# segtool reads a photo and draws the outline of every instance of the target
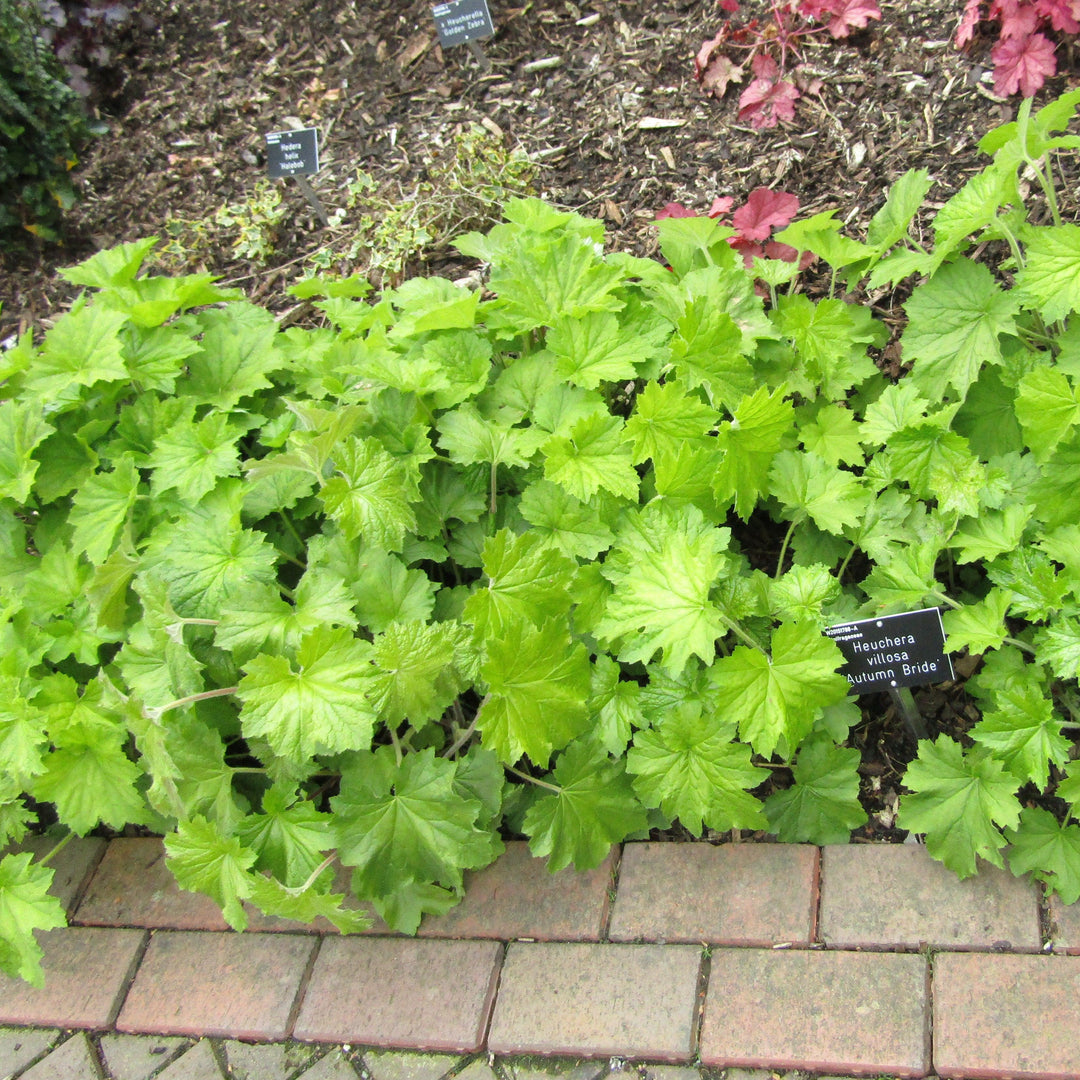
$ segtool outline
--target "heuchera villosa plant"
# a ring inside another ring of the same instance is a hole
[[[859,710],[826,627],[868,616],[942,605],[948,650],[981,657],[963,691],[977,708],[934,723],[905,772],[896,822],[962,878],[983,860],[1042,882],[1068,905],[1080,896],[1080,234],[1054,187],[1060,153],[1076,151],[1077,90],[1033,113],[1030,99],[979,144],[993,161],[912,231],[933,183],[925,169],[900,176],[858,240],[844,235],[834,209],[789,224],[773,238],[831,267],[828,290],[798,288],[798,264],[756,257],[748,271],[718,220],[670,217],[657,226],[663,263],[605,250],[603,224],[534,200],[510,200],[502,224],[458,238],[456,249],[488,268],[485,291],[417,277],[371,301],[361,279],[306,279],[289,290],[325,315],[325,326],[290,327],[206,275],[143,276],[153,238],[100,252],[62,275],[85,292],[43,335],[29,331],[0,355],[0,845],[20,842],[44,810],[58,844],[42,858],[17,849],[0,857],[0,971],[41,982],[39,931],[65,922],[48,863],[70,836],[139,824],[160,833],[177,883],[212,896],[237,930],[251,910],[355,931],[368,923],[361,902],[405,933],[461,898],[465,873],[494,861],[506,836],[523,836],[551,870],[598,867],[614,844],[678,822],[693,836],[759,829],[785,842],[843,843],[868,820],[859,798]],[[916,276],[899,341],[907,373],[894,382],[872,362],[891,329],[859,295]],[[775,227],[762,195],[734,215],[749,233]]]
[[[789,73],[789,57],[800,58],[800,40],[808,36],[828,33],[833,39],[847,37],[851,30],[865,28],[869,20],[882,18],[876,0],[772,0],[769,18],[763,21],[754,19],[743,25],[736,25],[727,19],[715,36],[701,47],[695,59],[695,73],[704,91],[721,99],[731,82],[742,83],[747,64],[753,76],[739,98],[739,118],[750,122],[755,129],[774,128],[779,121],[793,119],[795,103],[802,94],[796,84],[800,76],[799,66]],[[729,14],[738,10],[737,0],[720,0],[720,8]],[[737,63],[730,54],[733,50],[745,53],[745,60]],[[809,86],[815,93],[818,84]]]
[[[1043,31],[1074,35],[1080,30],[1080,0],[993,0],[987,5],[981,0],[966,0],[955,40],[956,48],[962,48],[972,42],[981,23],[997,22],[999,39],[991,51],[995,93],[1006,96],[1019,92],[1026,97],[1033,96],[1056,71],[1055,43]]]

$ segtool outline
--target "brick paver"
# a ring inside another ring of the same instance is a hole
[[[723,845],[664,843],[631,843],[624,846],[617,893],[609,933],[613,941],[643,940],[748,945],[811,941],[816,903],[817,848],[804,845],[737,844]]]
[[[302,1074],[302,1080],[357,1080],[358,1074],[348,1058],[339,1050],[332,1050],[322,1058],[313,1066]]]
[[[992,866],[982,864],[976,876],[963,880],[930,856],[922,845],[829,846],[823,849],[820,925],[821,939],[832,948],[915,948],[926,945],[956,949],[1010,948],[1037,952],[1041,946],[1038,895],[1031,883]]]
[[[56,1042],[59,1036],[58,1031],[45,1029],[19,1029],[0,1029],[0,1076],[7,1077],[24,1068]]]
[[[1075,1080],[1080,1071],[1080,957],[1069,956],[956,953],[942,953],[934,957],[934,1065],[940,1077],[1037,1077],[1046,1080]]]
[[[303,977],[318,940],[306,935],[262,935],[161,931],[154,934],[116,1024],[119,1031],[185,1035],[205,1035],[267,1041],[285,1038]]]
[[[365,937],[326,938],[318,956],[295,1028],[295,1037],[310,1041],[358,1043],[381,1047],[404,1047],[450,1051],[480,1050],[494,996],[503,949],[497,942]]]
[[[155,1080],[222,1080],[223,1074],[209,1042],[203,1039],[170,1064]]]
[[[1055,948],[1062,949],[1069,953],[1080,953],[1080,902],[1069,905],[1063,905],[1056,895],[1050,901],[1050,917]]]
[[[21,1075],[21,1080],[98,1080],[102,1074],[95,1052],[87,1036],[82,1033],[77,1033]]]
[[[439,1080],[459,1064],[460,1058],[452,1055],[438,1054],[424,1054],[396,1051],[369,1051],[364,1054],[364,1062],[368,1071],[375,1080]]]
[[[314,1050],[309,1046],[292,1042],[254,1044],[228,1040],[221,1048],[230,1076],[236,1080],[288,1080],[313,1058]]]
[[[0,1024],[100,1029],[112,1023],[145,940],[143,931],[91,928],[60,928],[36,935],[43,950],[44,989],[0,974]]]
[[[207,896],[182,890],[167,866],[162,840],[155,838],[121,838],[111,841],[75,914],[74,921],[85,925],[105,925],[188,930],[225,930],[227,925],[217,904]]]
[[[108,1034],[101,1037],[99,1043],[102,1056],[113,1080],[146,1080],[190,1045],[190,1040],[180,1038]]]
[[[693,1057],[701,949],[687,945],[609,945],[542,943],[514,943],[509,946],[487,1045],[491,1052],[641,1057],[661,1061],[687,1061]]]
[[[547,859],[532,857],[526,841],[508,842],[505,853],[489,867],[465,875],[466,894],[461,904],[438,918],[425,918],[420,930],[420,936],[432,936],[510,940],[524,937],[540,940],[600,940],[608,913],[614,851],[595,869],[581,872],[567,869],[553,875],[547,870]]]
[[[904,1076],[924,1076],[930,1068],[929,1013],[926,959],[920,955],[784,950],[717,949],[712,954],[701,1039],[701,1060],[705,1065],[762,1068],[795,1068],[842,1073],[881,1072]]]

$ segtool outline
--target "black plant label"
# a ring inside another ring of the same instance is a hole
[[[834,625],[823,632],[838,645],[847,663],[839,671],[847,677],[853,693],[862,694],[954,679],[951,661],[944,649],[945,635],[938,608],[926,609]]]
[[[266,135],[267,157],[267,169],[269,178],[274,179],[287,177],[312,175],[319,170],[318,133],[316,128],[306,128],[289,131],[279,132]]]
[[[486,0],[452,0],[436,5],[432,12],[441,45],[445,48],[492,36],[495,31]]]

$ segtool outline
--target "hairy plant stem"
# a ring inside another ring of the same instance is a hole
[[[395,754],[397,768],[400,768],[403,760],[403,753],[401,743],[394,728],[388,726],[387,731],[388,729]]]
[[[793,536],[797,523],[794,519],[789,525],[782,544],[777,562],[776,570],[774,574],[774,580],[779,580],[782,574],[784,562],[788,547]]]
[[[479,707],[472,721],[458,735],[445,753],[444,757],[455,757],[458,751],[470,740],[476,729],[482,708],[489,697],[485,696]],[[455,701],[457,715],[461,716],[460,705]]]
[[[842,582],[843,576],[847,569],[855,553],[858,549],[857,545],[852,544],[851,548],[843,560],[835,576],[838,582]]]
[[[278,516],[283,524],[287,533],[292,537],[301,550],[304,550],[306,546],[290,516],[284,510],[278,511]]]
[[[563,789],[553,784],[543,780],[538,779],[510,765],[504,765],[505,769],[512,774],[537,786],[561,795]]]
[[[1037,655],[1037,650],[1030,645],[1014,637],[1004,637],[1003,643],[1008,644],[1032,656]]]
[[[42,866],[47,865],[73,838],[75,834],[69,831],[62,839],[57,842],[43,858],[39,859],[37,865]]]
[[[335,853],[326,857],[312,872],[308,879],[301,886],[295,887],[289,887],[283,886],[284,891],[291,896],[298,896],[304,893],[314,884],[324,871],[332,865],[336,857]]]
[[[739,623],[720,612],[719,617],[723,624],[744,642],[754,648],[763,653],[768,657],[769,655],[768,650],[751,634],[742,627]]]
[[[145,714],[155,722],[167,712],[204,700],[231,695],[237,692],[239,686],[234,686],[205,691],[172,701],[163,706],[145,709]]]
[[[490,471],[490,492],[489,511],[493,519],[496,512],[497,504],[497,462],[492,461]]]

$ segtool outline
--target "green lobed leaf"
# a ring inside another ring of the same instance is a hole
[[[849,842],[851,831],[866,823],[869,817],[859,802],[860,777],[858,771],[861,755],[859,751],[836,746],[829,736],[813,735],[802,744],[792,770],[795,782],[792,787],[774,792],[765,800],[764,809],[771,829],[782,842],[807,842],[820,845]]]
[[[571,640],[563,621],[551,619],[537,627],[520,618],[509,622],[499,637],[488,640],[480,674],[489,689],[476,720],[486,748],[492,749],[504,763],[513,764],[526,754],[535,765],[546,765],[552,752],[562,748],[584,731],[588,721],[587,699],[590,691],[591,667],[585,646]]]
[[[42,950],[35,937],[35,931],[48,930],[65,926],[67,919],[59,900],[48,892],[53,880],[54,870],[32,862],[32,853],[7,853],[0,861],[0,970],[12,977],[21,978],[40,990],[45,984],[41,966]]]
[[[588,500],[601,489],[631,500],[638,498],[639,478],[633,467],[631,447],[623,440],[623,420],[614,416],[588,415],[574,423],[566,436],[554,435],[544,443],[544,476],[580,500]]]
[[[490,640],[504,636],[513,622],[524,620],[538,627],[547,619],[564,618],[571,607],[575,565],[565,556],[548,548],[542,535],[531,531],[515,536],[510,530],[502,529],[484,542],[483,563],[486,583],[478,586],[465,605],[464,618],[475,626],[479,634]]]
[[[663,650],[663,666],[676,676],[694,654],[709,664],[715,654],[715,640],[725,634],[728,625],[709,594],[727,560],[723,553],[729,539],[728,530],[714,528],[694,506],[676,511],[663,504],[653,504],[627,515],[611,552],[602,567],[603,575],[614,587],[595,633],[605,641],[619,641],[618,657],[625,662],[650,661],[658,650]]]
[[[600,865],[615,843],[646,827],[647,813],[635,796],[622,760],[614,761],[601,749],[581,740],[570,744],[559,758],[547,781],[558,788],[554,793],[544,790],[525,814],[524,831],[529,838],[529,847],[534,856],[548,858],[548,870],[554,873],[572,864],[578,870],[590,869]]]
[[[1035,685],[1024,684],[1014,688],[1005,688],[996,695],[995,709],[984,711],[982,718],[968,733],[975,743],[988,749],[1021,783],[1030,781],[1045,789],[1049,774],[1049,762],[1061,768],[1068,760],[1071,743],[1062,733],[1062,721],[1054,715],[1053,704]]]
[[[737,828],[757,829],[765,826],[761,803],[748,791],[768,779],[768,771],[752,765],[749,747],[734,740],[734,727],[702,715],[700,705],[691,702],[677,708],[652,729],[637,732],[626,760],[626,770],[634,777],[633,788],[646,807],[660,808],[668,817],[677,818],[692,834],[700,836],[705,827],[721,831]]]
[[[971,877],[976,871],[976,857],[981,857],[999,868],[1003,866],[1002,849],[1007,842],[999,828],[1017,828],[1021,808],[1015,794],[1020,782],[985,750],[964,751],[958,742],[942,734],[935,742],[919,740],[917,759],[909,764],[903,783],[910,793],[902,796],[897,822],[899,827],[926,835],[927,850],[961,878]]]
[[[242,903],[252,894],[253,880],[249,872],[256,861],[256,853],[244,845],[237,836],[224,836],[218,828],[203,818],[197,816],[190,820],[178,822],[176,832],[165,837],[166,862],[182,889],[206,893],[217,902],[230,926],[236,930],[245,930],[248,920]]]
[[[768,479],[773,460],[794,429],[795,415],[791,404],[784,400],[785,388],[781,387],[771,393],[762,385],[751,395],[743,398],[734,411],[732,420],[720,424],[716,441],[725,454],[713,477],[713,489],[718,501],[723,505],[734,499],[735,510],[743,520],[747,520],[759,498],[768,492]]]
[[[1019,297],[1038,309],[1047,323],[1062,319],[1071,312],[1080,311],[1080,226],[1073,224],[1041,227],[1026,226],[1021,237],[1025,244],[1025,263],[1017,272],[1016,283]]]
[[[264,736],[278,755],[302,761],[316,754],[369,748],[376,717],[369,699],[373,671],[370,665],[371,646],[344,629],[319,628],[303,635],[293,661],[283,656],[260,654],[249,662],[236,694],[243,703],[240,717],[247,736]]]
[[[29,498],[39,464],[32,456],[35,449],[55,430],[43,419],[41,406],[35,403],[7,400],[0,403],[0,498],[14,499],[19,504],[25,503]]]
[[[1020,304],[1014,294],[1000,289],[989,270],[981,264],[963,260],[942,267],[931,279],[914,290],[905,308],[909,320],[901,338],[905,360],[914,362],[911,378],[918,389],[932,400],[942,400],[951,385],[963,399],[984,363],[1002,363],[1001,334],[1016,334],[1015,315]]]
[[[456,767],[452,760],[436,758],[431,749],[408,754],[397,764],[392,747],[384,746],[373,752],[356,754],[343,769],[339,794],[330,799],[333,812],[332,831],[342,864],[354,867],[353,886],[361,898],[389,897],[404,886],[437,884],[460,890],[464,870],[481,868],[500,852],[491,835],[476,825],[483,808],[481,801],[463,796],[454,790]]]
[[[1056,893],[1064,905],[1075,904],[1080,898],[1080,825],[1059,823],[1047,809],[1030,806],[1021,810],[1019,826],[1008,831],[1007,835],[1010,846],[1008,853],[1009,868],[1016,877],[1030,872],[1033,879],[1045,883],[1050,893]]]
[[[848,681],[836,671],[843,663],[842,654],[834,642],[823,636],[813,624],[784,622],[773,633],[771,655],[747,646],[737,646],[730,655],[716,659],[711,672],[718,708],[726,720],[738,724],[740,738],[750,743],[758,754],[768,758],[779,745],[792,754],[812,729],[817,714],[826,707],[842,700],[849,692]]]

